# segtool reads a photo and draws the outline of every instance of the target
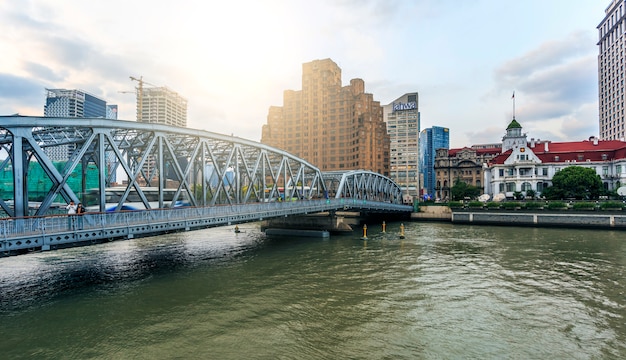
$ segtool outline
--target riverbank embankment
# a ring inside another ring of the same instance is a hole
[[[546,210],[542,209],[532,210],[477,209],[467,208],[451,209],[445,206],[421,206],[419,212],[413,213],[411,218],[416,221],[449,221],[453,223],[466,224],[496,225],[511,226],[590,228],[626,230],[626,212],[619,210],[599,210],[583,211],[570,209],[558,210]]]

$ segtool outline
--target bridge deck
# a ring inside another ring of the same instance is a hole
[[[191,208],[160,209],[145,211],[136,211],[86,214],[82,216],[55,216],[0,219],[0,251],[4,256],[31,249],[45,250],[76,245],[84,243],[136,237],[175,231],[182,231],[256,221],[285,216],[307,214],[335,210],[354,209],[378,212],[411,212],[413,207],[389,203],[351,199],[320,199],[278,203],[261,203]]]

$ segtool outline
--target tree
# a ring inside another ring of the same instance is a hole
[[[564,199],[568,198],[583,199],[596,199],[605,192],[601,178],[596,173],[594,169],[577,166],[569,166],[556,173],[552,179],[552,186],[544,190],[542,194],[549,199]]]
[[[481,189],[475,186],[469,185],[459,179],[456,179],[454,184],[451,189],[452,199],[455,200],[463,200],[466,196],[473,199],[479,196],[481,192]]]

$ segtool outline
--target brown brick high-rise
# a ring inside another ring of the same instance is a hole
[[[389,176],[389,138],[383,118],[383,111],[379,102],[373,100],[373,95],[366,93],[364,81],[360,79],[352,79],[349,86],[341,86],[341,69],[330,59],[323,59],[303,64],[302,87],[301,91],[287,90],[283,93],[283,107],[274,106],[270,107],[267,120],[267,124],[263,126],[261,142],[288,152],[302,158],[325,171],[361,169],[372,171]]]

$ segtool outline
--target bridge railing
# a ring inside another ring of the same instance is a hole
[[[127,211],[100,213],[89,213],[82,215],[57,215],[40,217],[6,218],[0,219],[0,238],[5,240],[50,234],[65,233],[98,229],[131,227],[161,223],[182,222],[188,222],[195,219],[211,219],[210,225],[216,226],[255,221],[282,216],[297,215],[335,210],[353,210],[408,212],[412,210],[411,206],[349,198],[327,199],[301,200],[290,202],[255,203],[240,205],[225,205],[209,207],[186,207],[137,211]]]

